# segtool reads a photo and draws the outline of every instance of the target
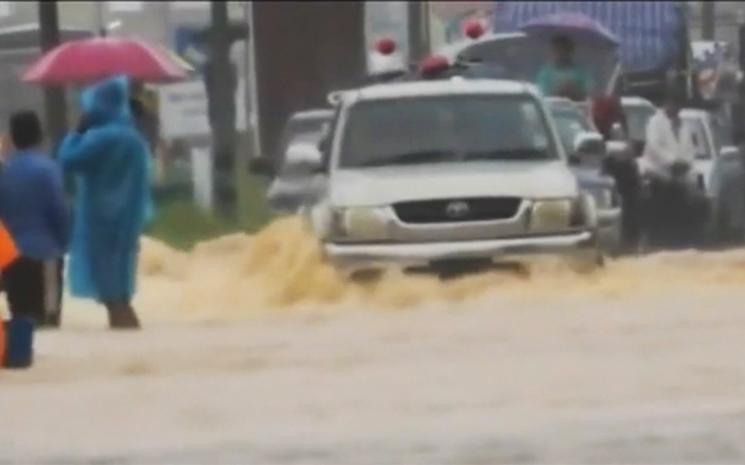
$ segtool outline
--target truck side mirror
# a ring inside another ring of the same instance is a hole
[[[574,141],[573,147],[574,151],[574,155],[588,155],[601,156],[605,154],[605,143],[602,136],[598,133],[592,132],[584,132],[577,135]]]

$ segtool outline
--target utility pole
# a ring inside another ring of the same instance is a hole
[[[427,2],[421,1],[408,1],[407,6],[408,40],[409,44],[409,59],[410,63],[418,62],[428,51],[428,31],[429,27],[428,8]]]
[[[244,74],[248,88],[248,92],[247,127],[249,135],[250,153],[250,159],[255,161],[260,155],[260,146],[258,120],[258,105],[256,76],[255,55],[255,41],[253,37],[255,29],[253,23],[253,2],[247,1],[244,4],[245,25],[248,24],[248,42],[246,45],[245,70]]]
[[[745,71],[745,22],[740,22],[738,26],[738,45],[739,53],[738,60],[740,80],[738,87],[738,100],[733,111],[733,121],[742,121],[745,116],[745,79],[742,78]],[[745,129],[742,124],[735,124],[733,131],[733,138],[736,144],[741,146],[745,146]]]
[[[716,3],[715,1],[701,1],[701,18],[702,40],[712,41],[715,40],[716,34],[716,13],[715,9]]]
[[[56,155],[56,146],[64,135],[67,129],[67,104],[63,87],[56,86],[52,87],[46,86],[44,90],[46,124],[52,149],[52,153]],[[46,52],[55,47],[60,43],[58,8],[57,1],[38,1],[38,13],[40,36],[39,41],[42,52]]]
[[[421,17],[422,24],[421,28],[422,42],[423,46],[422,48],[424,54],[429,54],[432,50],[431,45],[431,2],[427,1],[420,1]]]
[[[327,94],[334,90],[355,88],[366,76],[366,51],[364,29],[365,2],[345,2],[327,1],[311,2],[289,1],[253,1],[251,7],[253,29],[250,36],[255,40],[252,48],[255,55],[254,75],[256,79],[256,98],[258,117],[261,157],[268,162],[276,159],[280,146],[281,131],[292,113],[304,109],[327,105]]]
[[[237,212],[236,159],[236,111],[235,98],[237,87],[237,69],[230,59],[230,51],[233,43],[238,40],[245,40],[248,27],[244,24],[231,25],[228,15],[227,2],[213,1],[211,5],[211,26],[202,34],[208,45],[209,55],[204,69],[205,81],[208,99],[208,113],[212,134],[213,158],[213,183],[216,212],[227,219],[235,219]]]

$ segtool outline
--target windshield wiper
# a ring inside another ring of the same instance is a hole
[[[465,157],[466,160],[502,160],[506,161],[535,160],[544,160],[550,158],[547,152],[543,150],[528,148],[522,149],[498,150],[474,152],[468,152]]]
[[[452,151],[434,150],[428,150],[430,151],[425,151],[405,153],[386,158],[367,160],[357,164],[361,167],[371,167],[398,164],[412,164],[437,161],[443,161],[454,160],[456,157]]]

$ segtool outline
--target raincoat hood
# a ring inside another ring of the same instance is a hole
[[[129,108],[129,79],[125,76],[116,76],[99,82],[90,86],[83,90],[80,100],[81,108],[84,114],[95,124],[102,124],[120,121],[128,121],[132,118]]]

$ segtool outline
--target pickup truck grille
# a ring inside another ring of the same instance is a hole
[[[521,198],[511,197],[486,197],[484,198],[473,198],[434,200],[405,202],[394,204],[394,210],[397,216],[402,222],[410,224],[451,223],[500,220],[512,218],[517,214],[521,202]]]

